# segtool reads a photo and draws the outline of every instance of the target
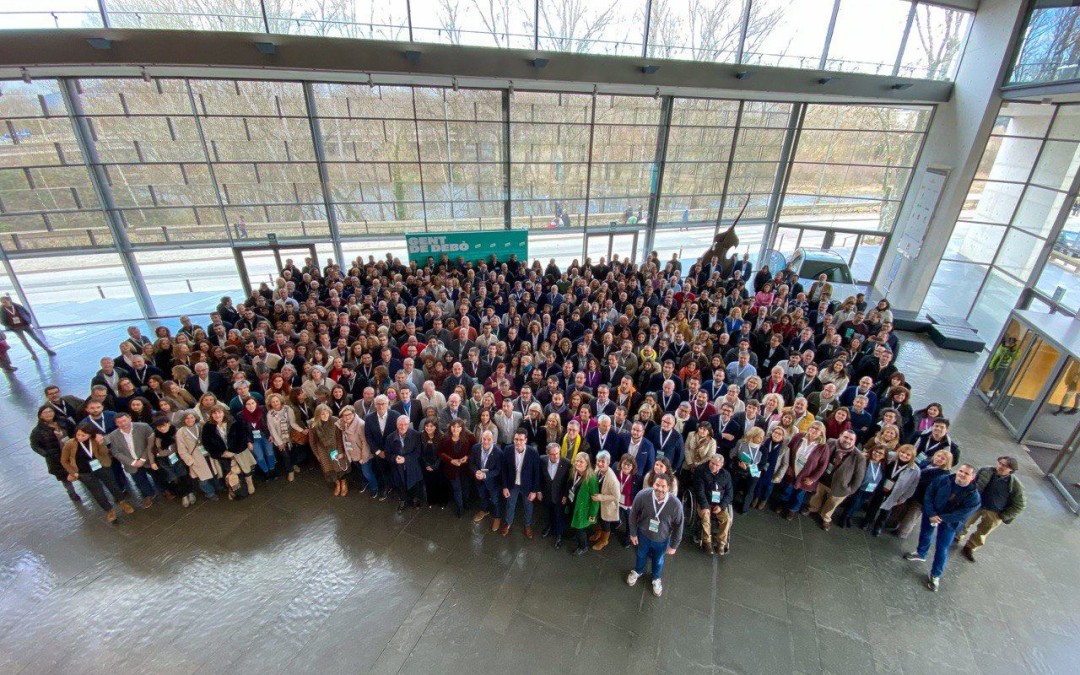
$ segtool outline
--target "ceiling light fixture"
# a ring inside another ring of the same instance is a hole
[[[734,78],[741,80],[749,79],[753,74],[748,71],[739,71],[734,74]]]
[[[545,68],[549,63],[549,59],[537,57],[530,60],[531,65],[535,68],[540,69]]]
[[[645,74],[650,75],[655,74],[660,69],[660,65],[650,64],[645,64],[640,67],[641,72]]]
[[[905,90],[911,88],[913,85],[913,83],[898,83],[891,85],[890,89],[895,90]]]
[[[274,55],[277,53],[276,45],[270,42],[260,41],[254,43],[255,47],[261,54],[269,56]]]
[[[88,44],[95,49],[102,50],[107,50],[111,49],[112,43],[111,39],[99,37],[93,37],[87,39]]]

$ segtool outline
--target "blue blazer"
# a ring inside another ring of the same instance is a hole
[[[502,487],[502,451],[497,444],[493,446],[486,465],[482,464],[482,453],[481,446],[478,442],[471,450],[470,455],[469,468],[474,475],[476,471],[486,470],[485,478],[483,482],[491,494],[496,494]]]
[[[538,451],[527,445],[521,473],[521,488],[525,493],[540,492],[540,461]],[[501,468],[502,488],[513,489],[516,474],[515,451],[512,444],[507,446],[502,450],[501,459]]]
[[[925,518],[937,516],[942,519],[941,525],[953,529],[960,527],[981,507],[981,497],[974,481],[966,487],[961,487],[956,483],[954,475],[946,473],[932,480],[927,489],[923,504],[923,514]]]
[[[368,445],[372,453],[386,450],[386,438],[396,434],[396,420],[400,413],[392,410],[387,410],[387,419],[384,432],[380,432],[378,421],[378,416],[376,412],[369,413],[364,419],[365,425],[364,433]]]
[[[681,434],[673,429],[665,445],[661,445],[661,429],[658,425],[646,435],[646,439],[654,449],[654,456],[650,462],[648,469],[642,469],[639,463],[638,468],[638,475],[643,476],[651,467],[652,462],[655,461],[655,455],[661,453],[670,460],[674,471],[679,472],[684,458],[684,440]]]
[[[657,451],[655,445],[647,438],[642,438],[637,453],[634,457],[638,471],[635,475],[635,489],[640,491],[644,478],[645,474],[651,471],[657,456]],[[677,436],[679,435],[676,431],[673,435]],[[629,442],[626,450],[629,452]]]
[[[585,436],[585,440],[588,446],[588,453],[594,462],[597,454],[602,450],[607,451],[611,456],[611,463],[613,467],[617,465],[617,463],[628,446],[629,438],[628,434],[622,434],[615,432],[614,428],[610,429],[602,447],[600,444],[600,435],[598,429],[594,428],[589,431]]]

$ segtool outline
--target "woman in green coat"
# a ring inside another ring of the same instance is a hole
[[[567,512],[570,516],[570,527],[576,530],[577,546],[572,553],[577,556],[583,556],[587,550],[587,529],[596,524],[600,506],[599,502],[592,499],[599,491],[599,486],[591,464],[591,459],[587,453],[579,452],[573,457],[573,474],[568,478],[569,486],[567,498]]]

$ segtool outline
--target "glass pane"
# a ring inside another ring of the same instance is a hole
[[[990,263],[993,259],[1005,231],[1006,227],[959,221],[954,229],[944,254],[945,258],[963,262]]]
[[[858,282],[871,282],[875,267],[885,244],[885,237],[875,235],[861,235],[850,266],[853,278]]]
[[[1006,235],[994,263],[996,267],[1008,272],[1019,279],[1026,280],[1032,272],[1036,260],[1042,250],[1044,242],[1019,230],[1010,229]]]
[[[1010,222],[1025,188],[1022,184],[981,181],[973,181],[961,214],[961,218],[981,222],[1006,224]]]
[[[636,56],[640,56],[643,44],[645,25],[645,2],[641,0],[634,2],[615,0],[598,0],[594,2],[568,2],[557,0],[540,0],[538,23],[539,48],[543,50]]]
[[[1080,143],[1065,141],[1046,141],[1044,145],[1031,181],[1036,184],[1057,190],[1068,191],[1080,163]]]
[[[924,3],[918,3],[901,63],[900,76],[944,80],[953,80],[967,39],[973,16],[970,12]]]
[[[986,275],[988,267],[984,265],[976,265],[952,261],[943,260],[940,264],[922,305],[922,312],[938,312],[950,315],[966,316]]]
[[[754,0],[752,4],[742,62],[749,64],[815,69],[819,68],[833,7],[833,0]]]
[[[1015,60],[1009,79],[1009,83],[1029,83],[1076,79],[1080,73],[1080,52],[1075,48],[1080,40],[1080,6],[1066,6],[1070,3],[1042,3],[1049,6],[1033,8],[1029,17],[1025,32],[1017,49]]]
[[[1022,363],[1018,366],[1015,378],[1010,382],[997,403],[997,409],[1014,429],[1022,430],[1030,414],[1040,403],[1039,396],[1047,381],[1052,375],[1061,353],[1058,350],[1041,339],[1036,338],[1028,350]]]
[[[243,297],[242,287],[232,250],[228,248],[207,248],[203,249],[186,249],[179,254],[175,251],[138,251],[135,256],[159,316],[175,316],[188,313],[203,314],[216,305],[222,295],[230,295],[238,299]]]
[[[20,11],[15,3],[0,4],[0,30],[70,28],[95,28],[104,26],[102,20],[97,0],[44,0]]]
[[[1066,224],[1054,244],[1046,265],[1041,270],[1036,287],[1059,303],[1074,311],[1080,310],[1080,201],[1075,201],[1068,214]]]
[[[701,254],[708,250],[712,244],[715,232],[715,226],[707,226],[680,228],[658,229],[655,235],[653,249],[657,252],[662,265],[671,259],[672,255],[676,254],[682,262],[684,272],[694,263]],[[740,235],[740,250],[745,246]],[[737,233],[742,232],[741,227]]]
[[[891,75],[895,65],[911,8],[910,3],[893,0],[848,0],[841,2],[830,46],[825,70]],[[874,40],[866,40],[865,30],[867,26],[874,26]]]
[[[1066,104],[1058,107],[1058,111],[1051,129],[1049,135],[1051,139],[1080,141],[1080,105],[1072,104]]]
[[[969,322],[975,326],[984,340],[993,340],[1003,325],[1010,311],[1014,308],[1022,290],[1021,284],[996,270],[991,270],[981,291],[968,317]]]
[[[1013,225],[1045,238],[1048,235],[1060,213],[1066,197],[1064,193],[1029,185],[1023,196],[1013,220]]]
[[[271,33],[407,41],[409,37],[407,0],[339,0],[335,2],[326,2],[322,0],[290,0],[290,2],[265,2],[267,17]],[[413,0],[414,5],[418,4],[417,0]]]
[[[1023,182],[1028,180],[1042,144],[1036,139],[1012,137],[992,136],[988,141],[976,174],[976,178],[1000,181]]]
[[[197,3],[171,3],[152,0],[104,0],[112,28],[143,28],[214,31],[265,32],[259,0],[201,0]]]
[[[799,246],[802,233],[802,229],[780,227],[777,231],[776,237],[772,248],[782,253],[789,258]]]
[[[418,42],[426,42],[529,49],[534,48],[533,0],[500,0],[496,2],[449,2],[445,0],[410,0],[413,23],[413,38]]]
[[[1014,136],[1024,136],[1038,138],[1044,137],[1049,127],[1054,107],[1033,103],[1009,101],[1002,104],[995,122],[993,133]]]
[[[106,247],[112,245],[112,238],[76,138],[58,82],[47,80],[35,80],[29,84],[19,81],[0,81],[0,126],[4,131],[0,144],[0,243],[12,251],[64,248]]]
[[[1048,470],[1058,452],[1064,445],[1076,428],[1076,418],[1071,419],[1067,413],[1080,407],[1080,362],[1071,357],[1066,360],[1065,367],[1053,384],[1040,409],[1033,419],[1024,438],[1024,443],[1048,446],[1051,452],[1033,453],[1033,457],[1044,471]]]
[[[537,234],[529,233],[529,248],[530,258],[539,260],[546,266],[550,260],[554,260],[559,267],[565,270],[567,266],[576,261],[580,263],[583,259],[582,255],[583,237],[581,233],[563,233],[553,235]]]
[[[746,3],[741,0],[722,0],[710,2],[706,0],[676,0],[672,1],[652,0],[649,27],[649,57],[732,63],[736,62],[741,35],[743,14]]]
[[[70,256],[22,259],[13,259],[11,263],[41,326],[72,324],[98,317],[112,321],[143,318],[119,257],[117,253],[97,253]]]

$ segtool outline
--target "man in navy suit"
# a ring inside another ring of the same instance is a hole
[[[598,419],[596,428],[590,430],[585,437],[588,448],[588,452],[594,463],[597,453],[603,450],[608,452],[613,458],[612,462],[616,464],[626,450],[626,437],[612,429],[612,419],[604,413]]]
[[[471,451],[469,465],[475,477],[477,493],[480,501],[480,510],[474,518],[474,522],[478,523],[488,516],[493,514],[494,518],[491,528],[493,532],[498,531],[501,524],[501,513],[500,492],[502,485],[502,451],[496,446],[494,435],[490,430],[485,430],[482,435],[480,443],[476,444]]]
[[[381,502],[386,499],[388,490],[391,485],[397,490],[400,486],[396,478],[396,472],[390,463],[386,449],[387,441],[396,431],[396,419],[400,414],[389,409],[389,399],[384,395],[380,395],[375,398],[375,411],[366,415],[364,428],[365,438],[369,448],[374,457],[374,466],[379,484],[383,491],[377,495]]]
[[[675,428],[675,416],[666,413],[662,418],[659,426],[654,427],[648,439],[654,450],[654,458],[661,455],[667,457],[676,473],[681,469],[684,456],[684,441],[682,435]],[[651,460],[647,468],[638,465],[638,474],[642,476],[653,467]],[[633,436],[633,427],[630,434]]]
[[[512,444],[503,451],[501,472],[503,485],[502,496],[505,500],[505,521],[500,531],[503,536],[507,536],[510,532],[515,515],[517,503],[520,498],[524,515],[525,534],[528,539],[532,539],[534,535],[532,529],[533,505],[540,495],[539,466],[539,455],[535,449],[527,445],[527,432],[523,429],[517,429],[514,434]]]
[[[229,399],[229,384],[221,374],[210,370],[208,365],[204,362],[199,362],[194,365],[194,374],[188,378],[184,388],[197,400],[206,393],[212,393],[221,401],[227,403]]]
[[[386,446],[388,458],[395,467],[399,483],[402,487],[401,498],[397,512],[402,513],[410,505],[420,508],[420,494],[423,484],[423,473],[420,463],[420,433],[412,428],[406,415],[399,415],[395,420],[395,432],[388,437]]]

